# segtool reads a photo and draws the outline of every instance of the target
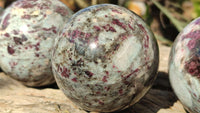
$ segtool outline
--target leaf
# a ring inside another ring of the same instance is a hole
[[[152,0],[153,3],[167,16],[177,29],[179,32],[185,27],[187,23],[183,22],[180,21],[173,17],[173,15],[164,7],[158,2],[154,0]]]

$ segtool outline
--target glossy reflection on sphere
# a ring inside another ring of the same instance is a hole
[[[170,57],[169,68],[170,81],[174,91],[179,99],[187,110],[193,113],[200,113],[200,18],[197,18],[184,28],[182,32],[178,35],[171,51]]]
[[[52,66],[57,83],[68,98],[84,109],[90,111],[94,111],[109,112],[124,109],[137,102],[149,89],[156,76],[158,64],[158,49],[157,44],[152,33],[148,28],[142,19],[133,13],[126,9],[115,5],[104,4],[89,7],[78,12],[74,15],[66,25],[60,36],[56,39],[56,43],[52,55]]]
[[[3,70],[9,75],[14,78],[29,86],[40,86],[50,84],[55,82],[52,72],[51,67],[50,59],[50,55],[53,43],[55,38],[58,34],[59,30],[62,29],[64,23],[68,20],[72,13],[64,4],[57,0],[18,0],[6,9],[2,15],[0,25],[0,65]]]

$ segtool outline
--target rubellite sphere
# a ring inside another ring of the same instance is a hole
[[[200,18],[197,18],[184,28],[182,32],[180,32],[175,41],[171,50],[169,66],[169,73],[170,81],[175,93],[184,106],[187,110],[193,113],[200,113]]]
[[[63,25],[69,18],[72,14],[68,7],[63,4],[57,0],[18,0],[6,9],[2,15],[0,25],[0,65],[4,72],[5,72],[12,77],[20,81],[26,85],[31,86],[40,86],[50,84],[55,82],[51,68],[50,56],[53,43],[55,38],[58,34]]]
[[[56,38],[55,45],[52,54],[52,67],[58,85],[65,95],[76,104],[85,110],[103,112],[110,112],[124,109],[132,105],[140,100],[150,88],[156,76],[158,65],[158,49],[157,44],[152,33],[144,22],[139,16],[122,7],[108,4],[102,4],[89,7],[78,12],[74,15],[72,17],[68,22],[60,36]]]

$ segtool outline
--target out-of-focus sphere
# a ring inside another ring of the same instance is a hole
[[[182,32],[178,35],[175,41],[171,50],[169,66],[169,75],[171,84],[174,91],[177,96],[181,102],[187,110],[193,113],[200,113],[200,18],[197,18],[184,28]]]
[[[9,75],[14,78],[29,86],[40,86],[50,84],[55,82],[52,72],[51,68],[50,55],[53,44],[55,38],[63,27],[63,25],[69,18],[72,14],[71,10],[66,6],[57,0],[18,0],[6,9],[2,15],[0,26],[0,65],[3,70]]]
[[[157,44],[152,33],[141,18],[128,10],[122,7],[114,5],[105,4],[101,5],[97,5],[89,7],[78,12],[74,15],[66,25],[60,36],[56,39],[56,43],[52,55],[52,66],[57,83],[67,97],[84,109],[90,111],[95,111],[108,112],[120,110],[126,108],[140,100],[149,89],[155,79],[158,66],[158,49]]]

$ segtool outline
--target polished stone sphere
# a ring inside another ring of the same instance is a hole
[[[193,113],[200,113],[200,18],[197,18],[185,27],[182,32],[180,32],[175,41],[171,50],[169,65],[169,76],[172,87],[175,93],[181,102],[187,110]]]
[[[0,25],[0,65],[4,72],[13,78],[21,82],[26,85],[31,86],[41,86],[50,84],[55,82],[51,68],[50,56],[55,37],[56,37],[63,26],[72,14],[71,10],[66,6],[57,0],[18,0],[10,6],[6,8],[2,15]]]
[[[151,31],[140,17],[126,9],[119,6],[107,4],[102,4],[89,7],[78,12],[74,15],[72,17],[65,26],[62,33],[56,38],[54,48],[52,54],[52,67],[57,83],[66,96],[83,109],[88,111],[109,112],[121,110],[126,108],[136,103],[144,96],[151,86],[156,77],[159,59],[157,43]]]

